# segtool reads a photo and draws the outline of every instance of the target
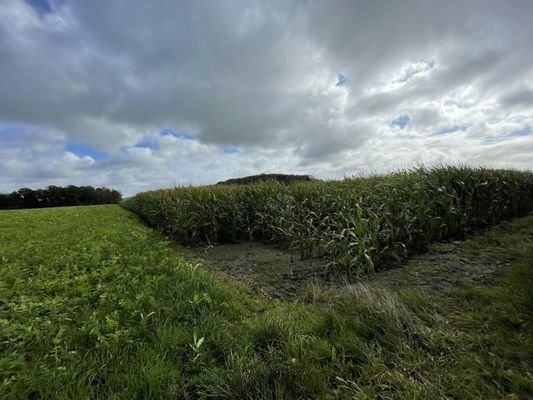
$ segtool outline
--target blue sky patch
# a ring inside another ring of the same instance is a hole
[[[179,139],[184,140],[194,140],[194,136],[191,134],[184,132],[180,132],[172,130],[172,129],[167,128],[163,130],[162,130],[160,134],[162,136],[172,136]]]
[[[7,136],[12,135],[23,134],[27,131],[26,130],[23,126],[15,125],[8,125],[0,130],[0,136],[4,135]]]
[[[490,145],[495,144],[500,142],[505,139],[499,138],[498,138],[492,136],[484,138],[482,143],[485,145]]]
[[[410,119],[409,115],[401,115],[395,119],[391,122],[391,126],[396,126],[402,129],[409,124],[410,120]]]
[[[349,80],[347,76],[343,74],[339,73],[338,75],[337,73],[337,82],[335,86],[340,87],[345,86],[348,82]]]
[[[147,148],[153,150],[158,150],[159,148],[159,143],[153,138],[147,137],[149,138],[144,138],[142,139],[134,145],[134,147],[143,148]]]
[[[533,133],[533,129],[530,127],[528,126],[523,128],[512,132],[507,135],[510,137],[514,137],[527,136],[532,134]]]
[[[75,154],[80,157],[88,156],[96,160],[104,160],[110,158],[110,155],[106,153],[94,150],[89,146],[83,143],[77,142],[68,142],[65,147],[65,150]]]
[[[27,4],[31,6],[33,8],[40,14],[45,14],[52,13],[52,10],[47,0],[25,0]]]
[[[438,136],[439,135],[446,135],[460,131],[463,131],[463,133],[466,129],[466,127],[464,126],[455,125],[455,126],[443,128],[433,134],[434,135]]]
[[[234,146],[227,146],[223,148],[223,153],[226,154],[236,154],[240,152],[239,148],[238,148]]]
[[[483,144],[489,145],[512,139],[514,137],[521,137],[528,136],[533,134],[533,130],[531,127],[527,126],[525,127],[506,134],[495,137],[496,136],[491,136],[484,139]]]

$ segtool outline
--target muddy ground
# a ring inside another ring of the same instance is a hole
[[[504,247],[513,245],[512,241],[520,237],[520,224],[509,222],[471,235],[463,241],[451,241],[432,244],[428,252],[410,257],[405,263],[388,267],[365,278],[331,277],[327,272],[326,262],[321,259],[301,260],[298,255],[278,246],[254,242],[247,242],[236,244],[227,244],[189,250],[190,257],[201,262],[205,268],[225,279],[234,281],[249,287],[252,294],[271,300],[304,301],[309,292],[318,287],[322,290],[330,290],[362,281],[373,287],[381,287],[395,289],[413,289],[437,294],[446,290],[463,286],[480,286],[488,283],[510,263],[497,255],[498,246]],[[533,217],[526,217],[521,224],[533,223]],[[486,252],[487,247],[492,251]]]
[[[299,256],[279,246],[254,242],[246,242],[237,244],[227,244],[212,246],[204,248],[196,248],[191,250],[193,256],[202,263],[203,267],[222,276],[248,286],[252,294],[273,300],[296,300],[306,288],[317,283],[328,286],[337,286],[336,281],[331,280],[326,274],[327,269],[326,262],[321,259],[315,259],[301,260]]]

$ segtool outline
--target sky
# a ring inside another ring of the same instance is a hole
[[[168,0],[3,0],[0,9],[0,192],[10,192],[22,187],[41,188],[51,185],[87,185],[113,187],[127,196],[146,190],[185,185],[211,184],[221,180],[258,173],[295,173],[328,179],[383,173],[424,165],[461,164],[499,168],[533,169],[533,1],[529,0],[364,0],[258,0],[190,1]]]

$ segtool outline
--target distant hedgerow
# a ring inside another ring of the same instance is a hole
[[[430,169],[421,168],[388,175],[330,181],[298,182],[287,186],[273,181],[259,182],[252,185],[185,187],[141,193],[124,201],[122,205],[140,215],[147,223],[165,233],[175,240],[187,244],[233,242],[239,240],[255,240],[285,244],[300,254],[302,258],[324,257],[333,270],[359,273],[373,270],[388,257],[402,258],[410,253],[424,250],[432,242],[456,236],[507,219],[525,214],[533,209],[533,173],[523,171],[449,166]]]
[[[45,189],[37,189],[23,188],[9,194],[0,194],[0,209],[42,208],[51,207],[89,205],[106,204],[114,204],[119,203],[122,199],[121,193],[116,190],[100,187],[95,188],[91,186],[79,186],[70,185],[65,187],[49,186]]]

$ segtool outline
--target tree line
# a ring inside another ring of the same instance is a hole
[[[291,184],[297,182],[304,182],[315,181],[317,180],[308,175],[297,175],[279,174],[273,173],[271,174],[264,174],[247,176],[240,178],[235,178],[229,179],[225,181],[218,182],[217,185],[249,185],[254,184],[258,182],[265,181],[276,181],[283,184]]]
[[[95,188],[91,186],[78,186],[70,185],[66,187],[49,186],[45,189],[39,189],[35,190],[28,188],[22,188],[9,194],[0,194],[0,209],[40,208],[47,207],[72,206],[85,205],[108,204],[119,203],[122,199],[121,193],[116,190],[100,187]]]

